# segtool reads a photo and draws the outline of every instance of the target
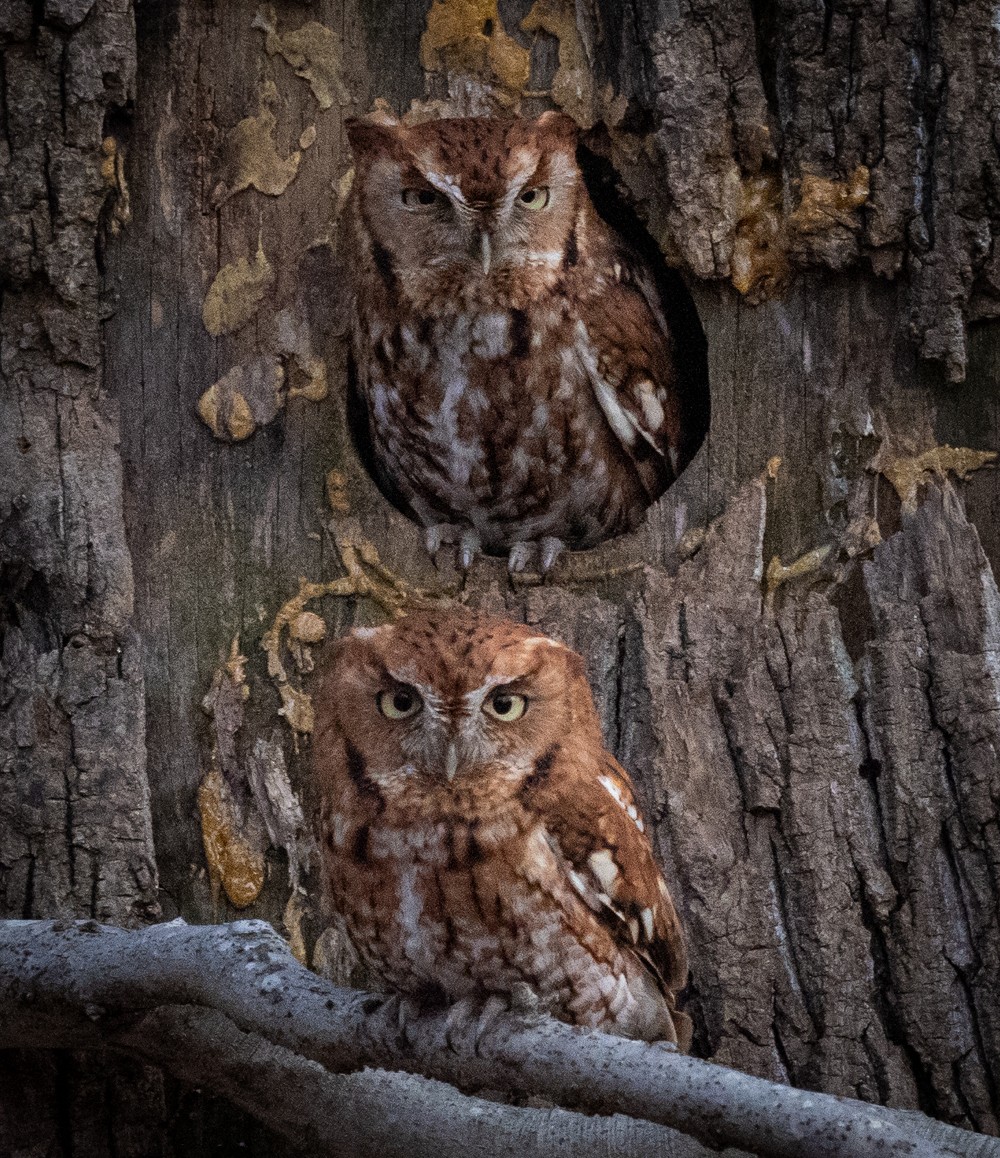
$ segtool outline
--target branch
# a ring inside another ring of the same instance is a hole
[[[97,1031],[101,1043],[167,1069],[177,1077],[228,1098],[277,1133],[307,1148],[310,1153],[357,1158],[466,1158],[468,1154],[514,1153],[532,1158],[552,1158],[553,1154],[653,1156],[668,1158],[710,1158],[707,1150],[694,1140],[666,1128],[618,1116],[611,1118],[587,1118],[562,1110],[524,1109],[461,1095],[444,1083],[404,1074],[367,1071],[349,1075],[329,1074],[323,1067],[253,1033],[244,1032],[217,1010],[178,1005],[158,1007],[109,1039]],[[57,1033],[36,1044],[80,1046],[81,1042],[62,1040]]]
[[[459,1098],[437,1082],[414,1085],[395,1079],[391,1097],[377,1096],[377,1075],[356,1072],[371,1066],[428,1075],[465,1089],[527,1090],[560,1104],[596,1114],[621,1113],[679,1131],[714,1149],[727,1145],[775,1158],[894,1155],[922,1158],[943,1155],[1000,1156],[1000,1142],[938,1123],[922,1115],[784,1087],[653,1045],[571,1028],[550,1019],[506,1015],[476,1035],[449,1027],[447,1013],[429,1013],[401,1024],[398,1000],[333,987],[295,962],[283,940],[263,921],[243,921],[221,926],[189,926],[179,921],[130,932],[89,922],[0,921],[0,1047],[115,1045],[222,1091],[260,1116],[260,1096],[284,1097],[266,1078],[274,1066],[312,1075],[301,1112],[312,1122],[335,1121],[346,1105],[389,1104],[403,1096],[415,1107],[413,1125],[423,1138],[422,1152],[444,1154],[439,1138],[456,1135],[467,1147],[469,1123],[488,1104],[497,1123],[527,1139],[531,1126],[517,1116],[537,1112]],[[375,1151],[394,1154],[407,1127],[399,1117],[367,1111],[359,1124]],[[634,1135],[635,1153],[704,1153],[675,1147],[689,1139],[666,1138]],[[239,1056],[264,1059],[250,1083]],[[164,1006],[174,1007],[151,1023],[148,1018]],[[232,1041],[212,1052],[212,1041]],[[487,1131],[492,1152],[498,1139]]]

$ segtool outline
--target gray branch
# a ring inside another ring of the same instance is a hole
[[[462,1095],[444,1083],[406,1074],[368,1071],[350,1074],[331,1074],[320,1065],[239,1027],[222,1013],[205,1007],[176,1005],[157,1007],[111,1038],[114,1048],[169,1069],[176,1077],[228,1098],[279,1134],[306,1147],[310,1153],[349,1158],[464,1158],[469,1154],[522,1154],[532,1158],[549,1158],[553,1155],[620,1155],[624,1158],[658,1155],[668,1158],[708,1158],[708,1152],[696,1141],[668,1128],[623,1117],[590,1118],[558,1109],[520,1108]]]
[[[282,1133],[339,1154],[350,1139],[351,1153],[460,1153],[479,1137],[482,1153],[497,1153],[513,1144],[518,1153],[606,1152],[611,1139],[618,1154],[698,1155],[726,1145],[765,1156],[780,1156],[967,1155],[1000,1157],[1000,1141],[940,1124],[922,1115],[789,1088],[676,1053],[672,1049],[574,1029],[550,1019],[505,1015],[486,1025],[458,1024],[444,1012],[401,1019],[398,1000],[334,987],[296,963],[283,940],[263,921],[244,921],[222,926],[189,926],[179,921],[131,932],[90,922],[0,921],[0,1047],[114,1047],[156,1063],[229,1097]],[[584,1119],[561,1112],[517,1108],[459,1096],[450,1087],[529,1092],[571,1109],[630,1118]],[[363,1072],[367,1067],[424,1075],[420,1078]]]

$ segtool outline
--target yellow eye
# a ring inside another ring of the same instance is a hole
[[[520,203],[527,208],[534,210],[540,210],[545,208],[548,204],[550,200],[550,190],[546,187],[535,187],[523,190],[519,197]]]
[[[407,687],[400,687],[394,690],[381,692],[377,698],[377,705],[382,715],[391,720],[404,720],[414,716],[420,711],[423,705],[420,697],[414,689]]]
[[[402,200],[404,205],[412,209],[428,209],[440,203],[442,199],[440,194],[432,189],[423,188],[421,189],[404,189],[402,193]]]
[[[512,722],[521,718],[525,713],[528,701],[525,696],[505,690],[501,688],[494,692],[491,697],[484,702],[482,710],[495,719],[504,722]]]

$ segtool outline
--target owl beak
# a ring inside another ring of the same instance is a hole
[[[458,752],[455,742],[450,742],[446,750],[444,771],[446,779],[449,783],[453,781],[458,768]]]
[[[490,271],[492,259],[492,253],[491,244],[488,232],[484,230],[480,233],[479,256],[480,256],[484,275],[488,275]]]

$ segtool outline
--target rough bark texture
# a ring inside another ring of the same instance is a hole
[[[147,782],[141,644],[133,629],[133,579],[124,529],[117,411],[103,387],[101,276],[96,246],[108,195],[101,141],[135,95],[135,34],[129,0],[45,3],[44,7],[14,0],[0,9],[0,500],[0,915],[90,916],[131,926],[159,912]],[[48,1155],[70,1145],[78,1155],[156,1153],[164,1099],[160,1072],[118,1059],[103,1066],[72,1054],[42,1061],[9,1051],[0,1057],[0,1134],[5,1152]]]
[[[636,776],[690,932],[697,1052],[763,1076],[923,1111],[988,1133],[999,1130],[997,602],[1000,483],[978,460],[934,448],[1000,448],[997,324],[1000,283],[995,249],[999,43],[988,4],[712,2],[460,0],[259,4],[181,0],[135,7],[123,0],[15,0],[0,9],[0,566],[0,904],[4,916],[88,915],[133,925],[162,912],[200,921],[264,916],[335,976],[350,976],[350,956],[309,897],[306,768],[310,646],[301,610],[323,613],[330,634],[385,613],[369,599],[309,598],[275,618],[304,578],[359,591],[375,574],[357,552],[368,543],[400,579],[441,591],[456,579],[429,566],[418,531],[383,501],[354,452],[344,417],[344,272],[336,262],[338,190],[350,163],[341,122],[381,97],[400,114],[422,96],[446,110],[565,107],[587,129],[590,152],[618,170],[621,200],[688,279],[707,339],[712,412],[705,446],[635,534],[563,565],[549,585],[512,587],[498,562],[476,564],[465,598],[539,623],[585,652],[610,744]],[[147,1071],[123,1081],[64,1056],[4,1069],[3,1105],[40,1107],[18,1142],[27,1153],[152,1153],[150,1135],[190,1156],[239,1141],[268,1153],[269,1140]]]
[[[925,1115],[794,1089],[679,1054],[673,1044],[630,1041],[597,1031],[566,1026],[546,1016],[505,1015],[461,1020],[452,1009],[416,1013],[388,997],[331,986],[297,963],[280,937],[264,922],[242,921],[223,926],[191,927],[180,920],[132,933],[88,923],[10,922],[0,924],[0,1044],[84,1045],[96,1041],[165,1065],[173,1072],[231,1094],[242,1079],[241,1105],[259,1099],[258,1115],[286,1134],[329,1153],[399,1151],[404,1134],[412,1137],[419,1153],[541,1153],[575,1140],[582,1155],[598,1152],[610,1142],[621,1156],[682,1155],[699,1158],[733,1144],[766,1158],[871,1158],[872,1154],[998,1158],[1000,1140],[936,1122]],[[524,1092],[603,1116],[625,1111],[633,1120],[581,1119],[573,1126],[560,1111],[541,1113],[466,1101],[433,1082],[421,1091],[399,1078],[399,1071],[431,1074],[463,1088]],[[393,1072],[378,1079],[364,1067],[373,1065]],[[527,1138],[530,1123],[541,1133]]]

